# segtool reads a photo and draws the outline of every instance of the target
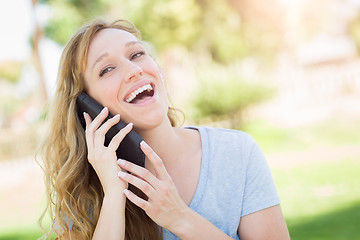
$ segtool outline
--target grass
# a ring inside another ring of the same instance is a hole
[[[289,224],[289,230],[293,240],[301,239],[314,240],[345,240],[343,239],[359,240],[360,238],[359,222],[360,216],[360,201],[349,204],[352,206],[345,207],[319,215],[315,217],[307,218],[302,219],[301,223],[293,224]]]
[[[32,240],[40,238],[43,234],[43,233],[40,228],[39,228],[35,226],[26,226],[22,227],[12,228],[0,232],[0,239],[3,240]]]
[[[315,160],[308,163],[295,165],[289,168],[279,167],[273,167],[272,171],[282,202],[282,207],[292,239],[323,240],[360,239],[360,190],[359,186],[360,178],[360,156],[347,156],[349,157],[319,162]],[[315,125],[292,128],[282,128],[263,121],[251,122],[244,125],[243,130],[251,134],[259,144],[265,153],[273,153],[297,151],[310,151],[315,148],[324,146],[333,147],[347,145],[360,146],[360,128],[359,119],[349,119],[333,118]]]
[[[34,221],[32,221],[26,220],[26,221],[19,219],[18,224],[9,224],[11,225],[4,228],[5,227],[0,226],[0,240],[32,240],[41,238],[44,234],[44,233],[41,229],[37,221],[39,216],[33,216]],[[50,229],[50,222],[49,218],[45,218],[43,223],[46,230]],[[51,239],[55,239],[55,237],[53,233],[51,237]]]
[[[290,169],[273,169],[273,173],[275,181],[278,187],[279,194],[282,201],[282,206],[287,222],[292,239],[306,239],[310,240],[325,239],[339,240],[342,239],[360,239],[360,230],[359,226],[360,212],[360,188],[357,186],[360,181],[360,156],[354,156],[353,158],[339,159],[338,160],[324,163],[315,163],[294,167]]]
[[[326,145],[331,146],[345,145],[360,144],[360,123],[359,125],[360,119],[350,119],[332,118],[310,126],[303,126],[291,128],[285,128],[271,124],[265,121],[258,121],[246,122],[240,129],[252,135],[262,148],[264,152],[269,153],[286,152],[302,150]]]

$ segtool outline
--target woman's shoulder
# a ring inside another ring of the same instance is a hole
[[[258,146],[254,139],[247,133],[243,131],[239,130],[220,128],[218,128],[203,126],[190,127],[196,129],[200,132],[203,154],[213,159],[217,158],[226,159],[226,161],[238,161],[240,160],[245,163],[248,161],[253,151],[257,151]]]
[[[251,144],[255,143],[255,141],[250,134],[240,130],[221,128],[216,127],[200,126],[191,126],[187,128],[191,128],[196,129],[200,132],[202,138],[206,137],[210,140],[214,140],[217,142],[232,142],[246,144]]]

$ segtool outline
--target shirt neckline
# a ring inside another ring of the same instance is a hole
[[[190,127],[184,127],[188,129],[193,129],[199,131],[201,142],[201,148],[202,146],[201,152],[202,156],[201,157],[201,162],[200,173],[198,183],[196,188],[195,193],[189,205],[190,208],[194,210],[196,209],[198,205],[201,201],[203,195],[206,188],[206,184],[208,177],[208,176],[209,154],[208,138],[207,131],[202,127],[188,126]]]

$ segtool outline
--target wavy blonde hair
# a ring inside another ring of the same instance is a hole
[[[114,28],[124,30],[141,39],[140,33],[132,23],[126,20],[120,20],[110,23],[100,20],[95,21],[83,27],[70,39],[62,53],[58,74],[56,95],[49,114],[49,131],[42,144],[40,150],[45,178],[47,206],[43,214],[40,218],[40,224],[48,212],[52,220],[52,226],[49,232],[45,230],[45,237],[50,238],[51,231],[60,237],[71,232],[81,239],[91,239],[99,216],[104,194],[99,179],[87,159],[87,150],[84,132],[76,113],[76,97],[85,90],[83,74],[85,70],[89,45],[96,33],[107,28]],[[161,229],[147,216],[144,211],[127,200],[125,213],[126,219],[125,239],[133,240],[152,239],[161,239]],[[173,109],[169,108],[168,115],[173,127],[176,123]],[[133,189],[139,195],[146,198],[141,192]]]

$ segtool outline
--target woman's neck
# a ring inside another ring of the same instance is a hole
[[[154,128],[140,132],[140,134],[144,139],[151,147],[163,161],[165,165],[172,164],[173,162],[178,160],[182,157],[187,154],[189,150],[188,146],[190,138],[191,138],[187,130],[174,127],[172,127],[168,119],[165,119],[160,125]]]

